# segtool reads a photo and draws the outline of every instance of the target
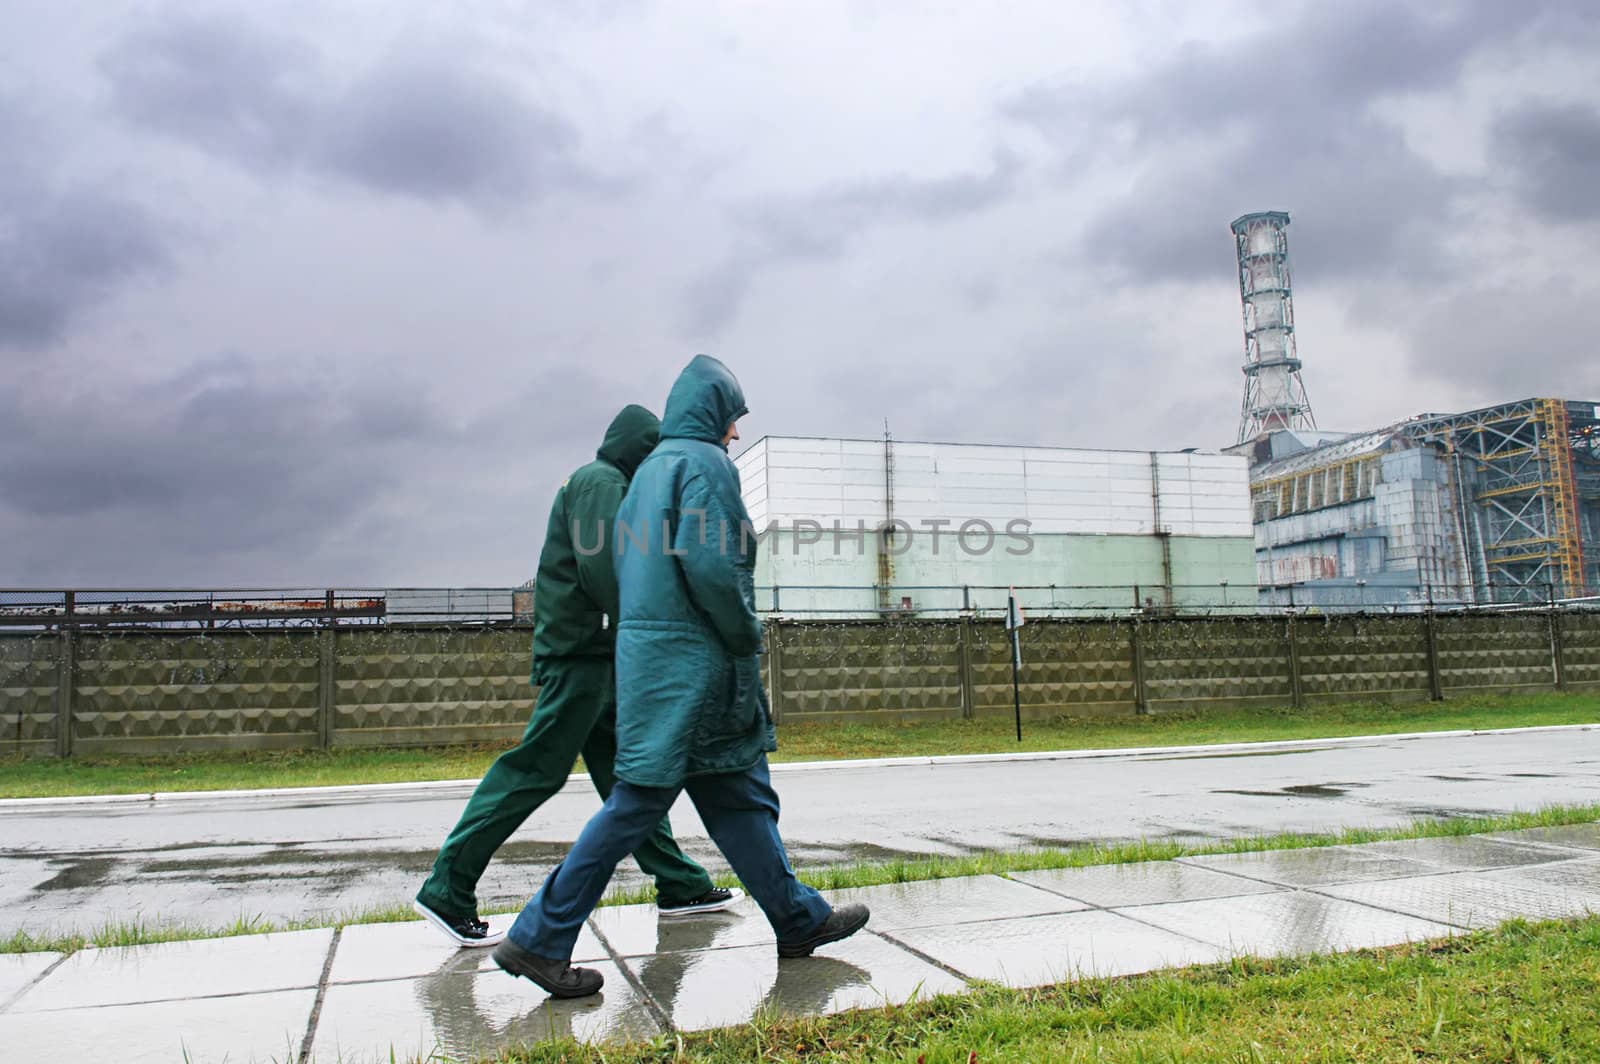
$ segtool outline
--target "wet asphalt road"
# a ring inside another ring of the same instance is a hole
[[[773,777],[784,804],[782,828],[796,865],[1144,837],[1189,840],[1358,826],[1396,826],[1421,817],[1527,810],[1551,803],[1600,803],[1600,729],[1282,745],[1245,751],[1165,751],[1074,758],[828,768],[779,768]],[[0,803],[0,932],[89,930],[114,919],[220,927],[244,915],[277,921],[409,902],[472,787],[442,784],[425,790],[61,804]],[[503,848],[479,887],[484,909],[519,905],[557,861],[600,802],[581,778],[544,806]],[[684,849],[715,871],[726,868],[686,799],[671,815]],[[631,859],[619,870],[618,882],[639,880]]]

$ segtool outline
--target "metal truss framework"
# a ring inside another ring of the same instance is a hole
[[[1300,373],[1302,366],[1297,354],[1286,228],[1290,221],[1287,212],[1270,211],[1243,215],[1230,224],[1236,246],[1245,339],[1245,360],[1242,368],[1247,381],[1242,404],[1238,442],[1242,443],[1262,433],[1282,429],[1316,429],[1316,425]]]
[[[1400,433],[1419,442],[1437,443],[1473,465],[1478,477],[1472,499],[1478,506],[1477,528],[1485,574],[1494,591],[1486,597],[1538,600],[1552,593],[1566,597],[1582,596],[1600,585],[1600,576],[1585,549],[1584,510],[1600,511],[1600,406],[1555,399],[1531,399],[1461,414],[1418,419],[1400,426]]]

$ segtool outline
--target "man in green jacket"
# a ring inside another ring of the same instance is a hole
[[[531,980],[557,998],[593,995],[603,984],[601,973],[569,964],[579,930],[602,896],[617,862],[644,839],[682,791],[687,790],[708,831],[773,927],[779,957],[800,957],[860,930],[870,917],[864,905],[833,909],[816,890],[797,880],[778,832],[779,803],[768,774],[766,752],[776,749],[775,731],[758,669],[763,628],[754,608],[755,535],[740,495],[738,472],[726,451],[747,408],[738,382],[722,363],[702,355],[691,361],[671,388],[659,445],[640,467],[618,512],[614,541],[620,592],[617,656],[617,780],[609,798],[494,951],[500,968]]]
[[[493,946],[505,933],[491,933],[477,912],[476,886],[496,849],[541,805],[564,786],[580,752],[601,799],[608,797],[614,784],[615,732],[614,644],[619,590],[609,541],[613,522],[634,471],[658,443],[660,422],[642,406],[629,405],[614,418],[594,461],[575,471],[555,496],[536,576],[532,682],[540,688],[535,712],[519,744],[498,758],[475,791],[416,898],[415,909],[459,946]],[[664,815],[630,847],[642,869],[656,880],[658,907],[663,917],[728,908],[741,895],[713,885],[705,870],[680,852]]]

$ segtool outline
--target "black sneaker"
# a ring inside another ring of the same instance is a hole
[[[672,917],[722,911],[732,908],[744,896],[742,891],[732,888],[713,887],[698,897],[682,904],[665,905],[658,900],[657,907],[660,917]]]
[[[540,957],[506,938],[495,947],[492,956],[497,965],[509,974],[526,978],[540,986],[554,998],[574,998],[592,995],[599,991],[604,983],[604,976],[596,970],[572,966],[569,961]]]
[[[465,916],[446,913],[435,909],[419,899],[413,902],[413,909],[437,928],[458,946],[466,948],[480,948],[494,946],[504,938],[505,930],[491,932],[488,923],[480,919],[475,915]]]
[[[779,958],[793,958],[809,956],[818,947],[850,936],[866,925],[870,915],[868,907],[861,904],[852,904],[834,910],[815,931],[803,939],[791,942],[778,941]]]

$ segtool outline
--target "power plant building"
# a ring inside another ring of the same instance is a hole
[[[1556,399],[1528,399],[1458,414],[1425,414],[1369,433],[1345,434],[1279,429],[1227,450],[1249,458],[1257,563],[1264,604],[1421,608],[1427,604],[1476,604],[1585,598],[1600,590],[1600,403]]]
[[[762,540],[756,577],[761,610],[803,616],[868,617],[890,612],[942,614],[1004,608],[1007,587],[1015,586],[1025,609],[1063,615],[1144,609],[1212,609],[1220,603],[1255,604],[1257,592],[1246,459],[1217,453],[1122,451],[827,438],[764,437],[737,456],[744,500]]]

